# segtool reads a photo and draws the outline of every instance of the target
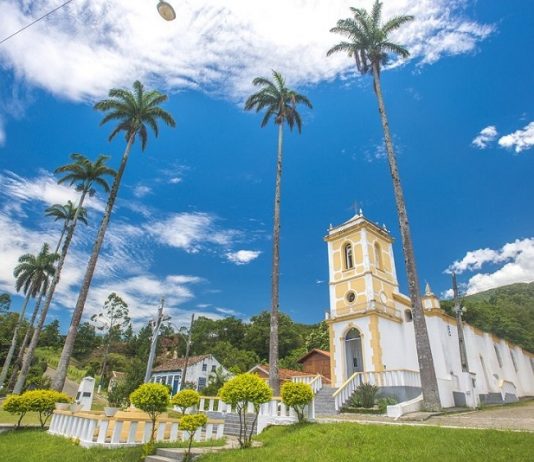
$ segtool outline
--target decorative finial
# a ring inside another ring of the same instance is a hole
[[[430,286],[428,282],[426,282],[425,291],[425,295],[429,296],[433,295],[433,293]]]
[[[359,216],[363,216],[363,211],[361,207],[359,210]]]

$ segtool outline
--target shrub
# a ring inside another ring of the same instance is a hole
[[[184,415],[180,420],[180,429],[189,433],[189,443],[187,451],[185,455],[184,462],[187,462],[191,460],[191,449],[192,443],[195,433],[199,428],[204,426],[207,422],[207,417],[203,414],[191,414],[189,415]]]
[[[129,397],[128,388],[124,381],[120,381],[115,383],[108,393],[108,402],[110,407],[124,408],[128,406],[129,401]]]
[[[168,388],[164,385],[157,383],[147,383],[142,385],[130,394],[130,400],[133,405],[138,408],[149,414],[152,422],[152,429],[150,442],[154,442],[154,437],[156,429],[156,420],[158,415],[166,411],[170,401],[170,394]]]
[[[182,410],[182,414],[185,415],[186,410],[191,407],[197,406],[200,401],[200,394],[194,390],[187,389],[180,391],[172,398],[171,403],[178,407]]]
[[[19,428],[22,420],[24,416],[28,411],[28,405],[27,401],[22,398],[22,395],[9,395],[4,401],[3,405],[3,409],[11,414],[19,415],[19,419],[17,423],[17,428]]]
[[[295,410],[297,414],[298,420],[300,422],[304,421],[304,409],[313,399],[313,392],[309,384],[301,383],[287,382],[282,385],[281,391],[282,401],[288,406]]]
[[[393,397],[387,396],[379,399],[378,398],[377,404],[379,409],[381,413],[385,413],[387,410],[387,406],[390,405],[397,404],[397,399]]]
[[[234,377],[225,383],[219,392],[218,396],[226,403],[234,407],[239,415],[240,421],[240,428],[238,440],[242,448],[250,447],[252,438],[252,434],[258,415],[260,405],[269,401],[272,397],[272,392],[268,385],[256,374],[245,373]],[[248,405],[253,404],[254,414],[254,419],[249,430],[246,418]]]
[[[27,402],[28,410],[39,413],[39,418],[41,425],[43,429],[47,421],[55,409],[55,403],[60,402],[67,403],[71,401],[71,398],[66,394],[52,390],[35,390],[27,391],[21,395],[21,398]]]
[[[361,406],[365,408],[370,408],[374,407],[376,394],[378,393],[378,387],[374,385],[367,383],[362,383],[356,390],[357,399],[361,402]]]

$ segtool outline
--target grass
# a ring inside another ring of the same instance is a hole
[[[534,437],[532,433],[509,432],[486,430],[451,429],[432,427],[370,425],[344,423],[340,424],[306,424],[287,427],[270,427],[256,439],[265,443],[262,448],[230,451],[203,457],[201,462],[248,462],[255,459],[264,462],[311,462],[374,461],[381,462],[396,461],[467,461],[493,462],[532,461],[534,452]]]
[[[19,418],[18,415],[11,414],[5,411],[0,409],[0,424],[16,424]],[[34,412],[28,412],[24,417],[21,424],[22,426],[29,425],[40,425],[39,419],[38,417],[38,413]]]
[[[49,435],[43,431],[31,429],[23,429],[15,431],[0,433],[0,461],[5,462],[55,462],[63,460],[81,462],[139,462],[143,451],[143,446],[116,449],[96,448],[87,449],[81,447],[70,440],[62,437]],[[225,445],[225,438],[204,443],[193,443],[193,447],[208,447],[221,446]],[[186,441],[177,443],[169,444],[158,443],[156,447],[187,447]]]
[[[40,359],[46,361],[49,367],[56,369],[59,362],[61,351],[50,347],[41,347],[36,349],[35,356]],[[68,378],[78,383],[86,376],[86,371],[82,368],[80,364],[75,358],[71,358],[68,368],[67,375]],[[98,381],[98,377],[94,378]]]

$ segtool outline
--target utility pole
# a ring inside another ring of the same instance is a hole
[[[186,376],[188,365],[190,350],[191,341],[192,333],[192,329],[194,321],[194,312],[191,317],[191,322],[189,330],[187,343],[186,345],[185,364],[184,366],[182,378],[180,382],[180,390],[182,390],[186,381]]]
[[[164,316],[163,313],[164,302],[164,298],[161,298],[161,301],[156,320],[151,321],[152,329],[152,333],[150,351],[145,374],[144,383],[148,383],[150,380],[152,374],[152,370],[155,357],[157,344],[159,333],[160,328],[163,322],[168,320],[171,318],[168,316]]]
[[[463,327],[462,316],[462,309],[460,301],[455,272],[452,275],[452,281],[454,297],[454,309],[456,316],[457,328],[459,344],[461,364],[463,372],[469,372],[465,342]]]

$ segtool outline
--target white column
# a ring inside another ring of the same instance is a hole
[[[99,423],[99,428],[97,440],[98,443],[105,443],[107,430],[109,425],[109,420],[101,420]]]
[[[139,423],[135,421],[131,421],[129,430],[127,442],[130,443],[135,443],[136,441],[136,432],[138,424]]]
[[[114,425],[113,433],[111,439],[111,443],[116,444],[120,443],[120,438],[122,430],[123,425],[123,421],[115,421],[115,427]]]

